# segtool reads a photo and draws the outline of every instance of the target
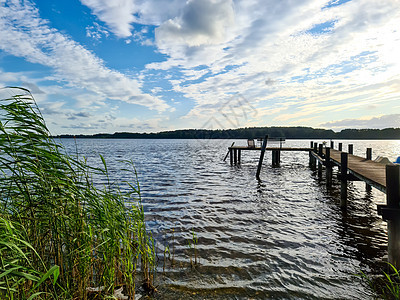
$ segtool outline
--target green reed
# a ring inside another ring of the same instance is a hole
[[[106,162],[102,156],[103,168],[94,168],[87,165],[86,161],[67,155],[64,149],[52,139],[44,120],[30,92],[21,88],[12,88],[7,90],[14,95],[0,99],[0,283],[0,299],[87,299],[89,287],[97,287],[98,297],[103,298],[111,296],[116,286],[124,285],[129,296],[134,297],[136,283],[139,272],[146,288],[151,289],[155,267],[154,241],[146,229],[137,174],[131,163],[125,162],[128,167],[122,170],[131,172],[133,180],[127,183],[131,190],[123,192],[117,184],[110,182]],[[92,180],[93,175],[104,175],[107,183],[101,187],[95,186]]]
[[[190,260],[190,264],[192,268],[196,266],[198,262],[197,261],[197,256],[198,258],[197,251],[198,238],[196,234],[193,229],[192,232],[192,238],[188,240],[187,240],[189,251]],[[194,261],[193,263],[192,254],[194,257]]]
[[[383,272],[383,275],[379,276],[372,277],[362,272],[360,276],[368,285],[370,289],[375,295],[377,298],[384,299],[400,299],[400,274],[396,267],[389,263],[388,264],[389,272]]]

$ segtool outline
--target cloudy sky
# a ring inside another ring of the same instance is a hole
[[[308,126],[338,130],[345,128],[375,128],[400,127],[400,0],[117,0],[76,0],[60,1],[40,0],[34,1],[0,0],[0,86],[22,86],[30,89],[38,103],[52,133],[88,133],[124,131],[149,132],[189,128],[230,128],[256,126]]]

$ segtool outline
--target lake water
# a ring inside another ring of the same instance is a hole
[[[242,152],[242,162],[240,166],[233,166],[223,160],[229,146],[235,141],[237,145],[246,145],[245,140],[123,140],[78,139],[76,147],[79,153],[87,157],[90,164],[95,166],[101,164],[99,153],[105,157],[113,179],[118,180],[126,179],[117,171],[124,166],[119,160],[132,160],[138,170],[148,227],[153,233],[160,253],[157,280],[159,299],[373,299],[368,290],[355,275],[362,271],[375,272],[387,254],[387,226],[376,213],[376,203],[385,203],[385,195],[374,189],[369,193],[362,182],[349,182],[348,210],[343,212],[339,207],[340,197],[340,182],[334,177],[332,189],[327,190],[324,178],[318,179],[317,174],[308,167],[308,152],[289,152],[281,154],[281,166],[275,169],[271,165],[271,153],[267,151],[261,174],[262,181],[258,182],[255,178],[259,152],[253,151]],[[387,156],[392,162],[400,153],[400,141],[365,141],[335,141],[335,149],[338,142],[343,142],[343,150],[350,143],[354,144],[354,154],[365,157],[366,147],[373,147],[373,159],[380,155]],[[189,246],[189,241],[193,241],[193,231],[198,239],[196,247],[198,263],[194,268],[190,268],[190,258],[194,259],[193,251]],[[284,145],[290,147],[309,147],[310,140],[288,140]],[[70,153],[75,153],[75,140],[66,139],[61,141]],[[173,264],[168,259],[164,267],[162,254],[167,245],[174,259]]]

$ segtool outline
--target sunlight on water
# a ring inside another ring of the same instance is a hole
[[[354,274],[373,269],[386,258],[386,225],[376,213],[376,203],[385,203],[385,195],[377,190],[367,192],[363,182],[349,182],[349,199],[347,212],[339,209],[340,183],[335,177],[332,188],[327,190],[324,179],[318,179],[317,174],[308,168],[308,153],[287,152],[281,154],[282,163],[279,168],[271,168],[271,153],[267,152],[261,175],[262,181],[257,183],[255,176],[259,153],[251,151],[242,153],[242,166],[230,166],[229,162],[222,162],[231,140],[210,140],[206,141],[186,140],[77,140],[78,151],[87,157],[90,164],[100,164],[99,153],[105,157],[114,180],[127,180],[117,171],[121,166],[119,160],[132,159],[139,173],[148,225],[154,234],[160,254],[157,280],[160,299],[320,299],[367,299],[371,297],[368,290]],[[393,162],[400,153],[400,141],[336,141],[335,147],[342,142],[344,151],[349,143],[354,144],[354,154],[365,157],[366,147],[373,147],[373,160],[378,156],[386,156]],[[308,147],[311,143],[306,140],[286,141],[285,147]],[[198,263],[194,269],[190,267],[190,259],[194,260],[193,231],[198,239],[196,247]],[[166,260],[165,268],[162,255],[167,245],[174,262]],[[75,153],[73,140],[62,140],[70,152]],[[237,145],[245,145],[245,141],[236,141]]]

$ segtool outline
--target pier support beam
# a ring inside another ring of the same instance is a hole
[[[312,158],[312,163],[311,168],[314,172],[316,170],[317,164],[317,159],[313,157],[311,152],[310,151],[310,155]],[[314,141],[312,149],[313,148],[312,152],[317,153],[317,151],[318,145],[316,141],[315,143]]]
[[[234,164],[237,165],[237,149],[234,149]]]
[[[366,159],[368,160],[372,160],[372,148],[367,148],[366,151]],[[370,186],[367,182],[365,185],[366,189],[367,192],[371,192],[372,189],[371,184]]]
[[[330,152],[331,148],[327,147],[325,150],[325,157],[326,175],[326,184],[328,188],[332,187],[332,165],[330,159]]]
[[[272,153],[272,164],[275,168],[276,167],[280,166],[280,151],[278,150],[273,150]]]
[[[238,149],[238,164],[241,164],[241,149]]]
[[[322,178],[322,162],[318,161],[318,177],[321,178]],[[321,158],[323,155],[323,144],[319,144],[318,147],[318,154]]]
[[[276,161],[276,150],[272,150],[272,154],[271,152],[272,158],[272,166],[276,166],[277,162]]]
[[[229,150],[230,160],[230,164],[233,165],[233,150],[231,147]]]
[[[343,210],[344,209],[347,207],[347,182],[348,162],[348,153],[342,152],[341,155],[341,199],[340,206]]]
[[[339,143],[338,146],[338,150],[341,151],[342,151],[342,149],[343,143]]]
[[[311,169],[315,169],[316,160],[312,154],[312,151],[309,151],[309,166]],[[314,147],[314,142],[311,141],[310,144],[310,149],[313,149]]]
[[[396,268],[400,268],[400,216],[399,212],[400,208],[400,165],[386,165],[386,185],[387,207],[395,212],[396,211],[391,218],[387,220],[388,224],[388,256],[389,262],[395,266]]]
[[[330,148],[333,149],[334,149],[334,141],[331,140],[330,143]]]
[[[353,144],[349,144],[348,147],[348,152],[349,154],[353,154]]]
[[[367,148],[366,151],[366,159],[368,160],[372,160],[372,148]]]

